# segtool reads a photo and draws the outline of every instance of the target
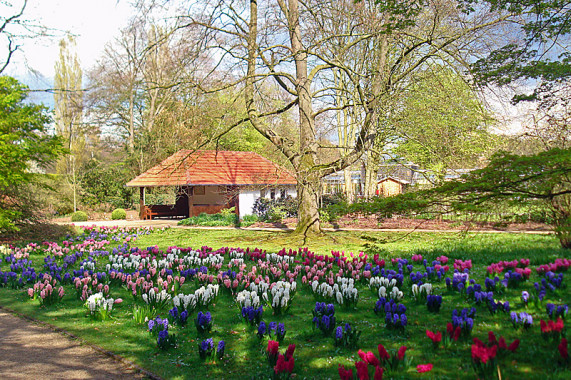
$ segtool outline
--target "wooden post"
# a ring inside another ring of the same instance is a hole
[[[144,218],[145,206],[145,187],[140,187],[140,212],[139,216],[141,220]]]
[[[235,212],[239,219],[240,216],[239,203],[239,201],[240,187],[241,186],[238,185],[234,186],[234,200]]]
[[[188,186],[188,203],[189,217],[195,216],[193,214],[193,206],[194,198],[193,200],[194,191],[194,187],[192,186]]]

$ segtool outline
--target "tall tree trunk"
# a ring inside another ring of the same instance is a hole
[[[298,194],[299,202],[298,221],[296,232],[305,234],[312,233],[321,233],[319,214],[319,186],[320,176],[315,168],[317,161],[317,146],[315,136],[315,129],[309,79],[308,74],[307,54],[302,44],[299,16],[299,0],[288,0],[288,22],[292,53],[295,61],[296,77],[296,91],[298,95],[300,146],[300,156],[294,166],[298,175]]]

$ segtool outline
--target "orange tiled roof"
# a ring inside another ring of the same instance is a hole
[[[251,152],[225,151],[201,151],[181,150],[154,167],[150,169],[128,182],[126,186],[133,187],[171,186],[182,185],[292,185],[297,183],[294,177],[283,168],[255,153]]]

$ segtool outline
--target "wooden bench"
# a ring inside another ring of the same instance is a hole
[[[174,217],[181,216],[177,210],[174,205],[146,205],[143,214],[143,220],[151,220],[157,217]]]

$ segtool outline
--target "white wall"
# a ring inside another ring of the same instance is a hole
[[[259,188],[250,187],[244,186],[240,187],[239,200],[239,217],[242,218],[246,215],[254,214],[252,210],[255,202],[260,196],[261,192]],[[285,186],[286,191],[286,195],[293,197],[297,197],[297,190],[296,186]],[[265,188],[264,190],[266,199],[270,199],[271,188]],[[275,188],[276,197],[279,197],[281,193],[280,190],[285,187],[281,187],[279,188]]]
[[[246,215],[253,214],[252,210],[254,205],[255,200],[260,197],[260,190],[257,190],[249,188],[244,188],[244,187],[240,189],[239,198],[239,217],[242,218]]]

